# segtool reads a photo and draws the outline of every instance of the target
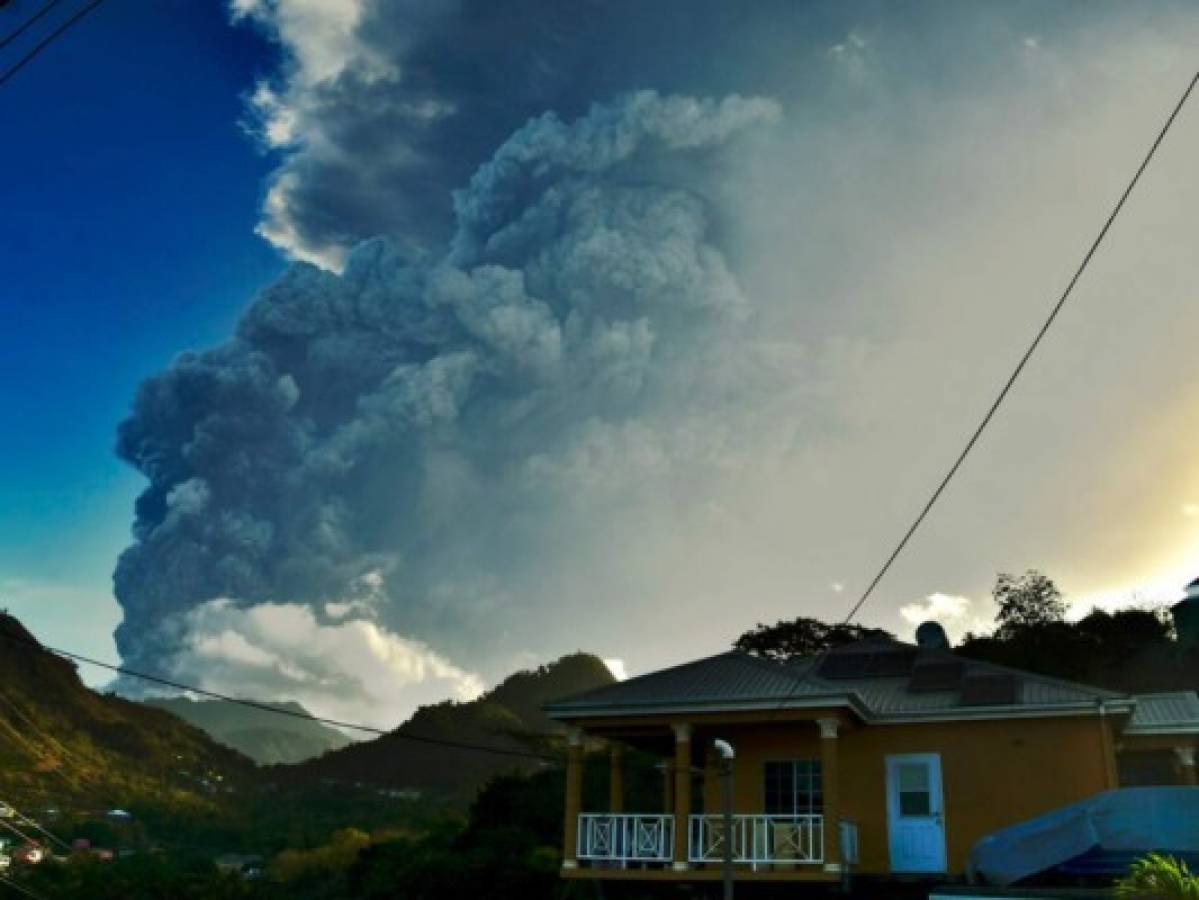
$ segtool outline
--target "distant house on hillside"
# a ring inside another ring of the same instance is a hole
[[[11,855],[11,861],[27,865],[37,865],[44,861],[46,857],[46,852],[44,848],[33,842],[28,842],[17,848]]]
[[[918,645],[873,638],[786,665],[738,652],[724,653],[561,700],[547,706],[547,713],[570,728],[563,875],[567,878],[701,880],[720,878],[725,841],[721,786],[713,740],[729,741],[735,749],[733,843],[737,880],[838,881],[846,864],[864,874],[961,875],[974,843],[992,832],[1122,785],[1151,783],[1196,784],[1196,751],[1199,746],[1199,697],[1193,691],[1134,696],[969,660],[952,653],[939,626],[923,626]],[[662,797],[654,809],[626,810],[622,758],[626,746],[654,754],[666,761]],[[584,746],[610,746],[610,791],[606,809],[581,810]],[[1187,603],[1199,603],[1197,586]]]

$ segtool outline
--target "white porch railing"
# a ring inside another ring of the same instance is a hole
[[[579,815],[577,858],[583,860],[616,862],[622,865],[632,862],[666,863],[671,861],[674,835],[674,816],[664,814],[636,814],[584,813]]]
[[[790,863],[803,864],[823,863],[824,854],[824,838],[823,815],[737,815],[733,817],[732,840],[734,862],[753,866]],[[689,847],[689,862],[720,862],[723,858],[725,843],[725,825],[722,815],[693,815],[690,820]]]

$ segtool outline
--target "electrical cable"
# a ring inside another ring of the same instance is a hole
[[[951,482],[1009,394],[1014,385],[1062,310],[1118,216],[1199,82],[1199,71],[1197,71],[1168,115],[1131,179],[1126,186],[1053,307],[963,448],[926,503],[860,597],[841,621],[842,626],[850,625]],[[797,677],[794,685],[777,706],[778,713],[794,699],[810,675],[817,670],[832,648],[825,647],[815,654]]]
[[[6,83],[25,66],[31,62],[71,27],[104,2],[104,0],[93,0],[61,24],[46,37],[38,43],[24,56],[0,75],[0,87]]]
[[[1199,72],[1196,72],[1161,128],[1145,156],[1054,306],[962,450],[931,496],[858,600],[846,616],[843,624],[847,624],[856,616],[946,489],[992,420],[1031,358],[1070,297],[1075,286],[1085,271],[1191,94],[1199,80]]]
[[[10,802],[5,800],[0,800],[0,804],[8,807],[22,823],[31,826],[38,831],[68,851],[73,849],[67,842],[35,821],[24,814]]]
[[[2,39],[0,39],[0,51],[18,38],[26,31],[52,10],[62,0],[50,0],[37,11],[37,12]]]
[[[548,754],[451,740],[447,739],[413,734],[313,715],[308,713],[277,707],[269,703],[241,698],[130,669],[41,643],[33,639],[19,638],[11,634],[0,634],[5,639],[35,647],[67,659],[102,668],[115,673],[207,697],[270,713],[311,721],[339,728],[345,728],[381,736],[442,747],[559,763],[559,757]],[[532,737],[554,738],[552,734],[538,733]]]

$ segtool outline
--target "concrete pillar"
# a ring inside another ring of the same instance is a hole
[[[1196,748],[1192,746],[1182,746],[1174,748],[1178,766],[1180,783],[1189,786],[1199,786],[1199,778],[1196,767]]]
[[[840,839],[839,756],[839,733],[840,721],[835,718],[822,718],[817,720],[821,736],[822,785],[824,806],[824,858],[826,871],[835,872],[840,870],[842,861]]]
[[[1098,700],[1098,718],[1100,733],[1100,742],[1104,775],[1107,789],[1119,788],[1118,770],[1112,730],[1112,721],[1107,715],[1106,703],[1102,700]]]
[[[618,743],[611,743],[609,749],[609,766],[610,770],[609,787],[609,802],[608,811],[612,813],[623,813],[624,807],[623,749]]]
[[[675,737],[674,780],[674,844],[672,869],[683,872],[689,868],[688,860],[691,802],[691,767],[692,763],[691,740],[692,729],[689,724],[680,723],[672,725]]]
[[[563,861],[562,865],[564,869],[577,869],[578,837],[578,823],[581,810],[583,756],[584,752],[582,731],[573,728],[568,735],[566,774]]]

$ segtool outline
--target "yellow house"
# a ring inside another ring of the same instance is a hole
[[[563,876],[571,879],[719,880],[724,849],[723,789],[714,741],[725,740],[733,746],[733,847],[737,880],[838,881],[846,868],[866,875],[962,875],[971,846],[989,833],[1125,783],[1196,784],[1195,760],[1199,737],[1199,696],[1192,692],[1133,696],[964,659],[951,652],[935,625],[918,645],[870,639],[803,661],[779,663],[734,651],[663,670],[552,703],[546,712],[569,727]],[[627,809],[622,766],[626,746],[658,755],[664,762],[662,799],[651,809]],[[610,751],[610,795],[605,809],[581,809],[584,749],[603,746]]]

